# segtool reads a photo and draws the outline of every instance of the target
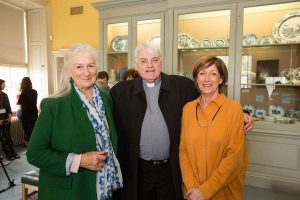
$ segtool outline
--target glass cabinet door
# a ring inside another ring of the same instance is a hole
[[[138,20],[137,23],[137,45],[142,43],[145,42],[152,42],[156,44],[159,48],[161,45],[161,19],[150,19],[148,20]]]
[[[129,42],[128,35],[129,23],[127,22],[124,22],[120,23],[115,23],[107,24],[106,27],[107,28],[106,35],[107,39],[104,41],[108,42],[106,44],[106,61],[105,63],[106,67],[106,71],[109,73],[110,77],[110,82],[115,82],[121,80],[121,76],[122,72],[126,70],[128,66],[128,52]]]
[[[137,16],[133,17],[132,24],[133,24],[132,41],[133,52],[132,57],[132,62],[130,62],[134,65],[135,61],[134,54],[134,50],[136,46],[142,43],[147,42],[151,42],[156,44],[160,49],[162,54],[164,55],[164,47],[163,43],[164,39],[164,15],[163,13],[159,14],[153,14],[141,16]],[[131,66],[131,68],[134,68],[134,66]]]
[[[241,84],[241,96],[240,100],[243,108],[247,110],[259,121],[270,123],[296,124],[300,119],[300,2],[293,2],[291,3],[285,3],[261,6],[249,7],[244,8],[243,24],[242,55]]]
[[[203,12],[187,14],[182,14],[178,15],[178,34],[177,51],[178,55],[177,68],[177,74],[192,78],[192,74],[194,66],[200,57],[206,55],[211,55],[219,57],[225,62],[227,67],[229,63],[229,48],[230,26],[230,20],[231,10],[220,10],[218,11]]]

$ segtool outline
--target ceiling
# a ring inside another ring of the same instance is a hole
[[[0,3],[4,3],[12,5],[26,10],[29,9],[33,9],[42,7],[48,3],[50,3],[50,0],[0,0]]]

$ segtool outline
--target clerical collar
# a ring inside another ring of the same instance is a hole
[[[144,85],[151,88],[156,86],[160,84],[161,82],[161,77],[159,77],[155,82],[151,83],[149,83],[144,80],[143,81]]]

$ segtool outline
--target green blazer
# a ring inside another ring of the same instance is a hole
[[[91,151],[96,151],[96,144],[95,133],[92,125],[83,106],[79,96],[72,85],[70,93],[65,96],[57,98],[46,98],[41,103],[41,111],[34,128],[27,150],[27,156],[28,162],[40,168],[39,179],[39,189],[38,196],[39,200],[90,200],[96,200],[96,171],[80,168],[77,174],[66,175],[66,161],[68,154],[72,152],[79,154]],[[99,91],[105,107],[105,111],[110,130],[110,135],[114,150],[116,153],[117,139],[116,129],[113,119],[112,100],[109,94]]]

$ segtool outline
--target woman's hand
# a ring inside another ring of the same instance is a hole
[[[100,170],[104,165],[104,162],[106,158],[105,152],[103,151],[91,151],[93,152],[89,152],[82,154],[81,153],[80,167],[81,167],[96,171]]]
[[[249,115],[245,113],[244,114],[244,130],[245,134],[248,134],[253,128],[253,118]]]
[[[192,188],[188,191],[187,196],[187,200],[205,200],[205,199],[202,194],[200,190],[197,188]]]

